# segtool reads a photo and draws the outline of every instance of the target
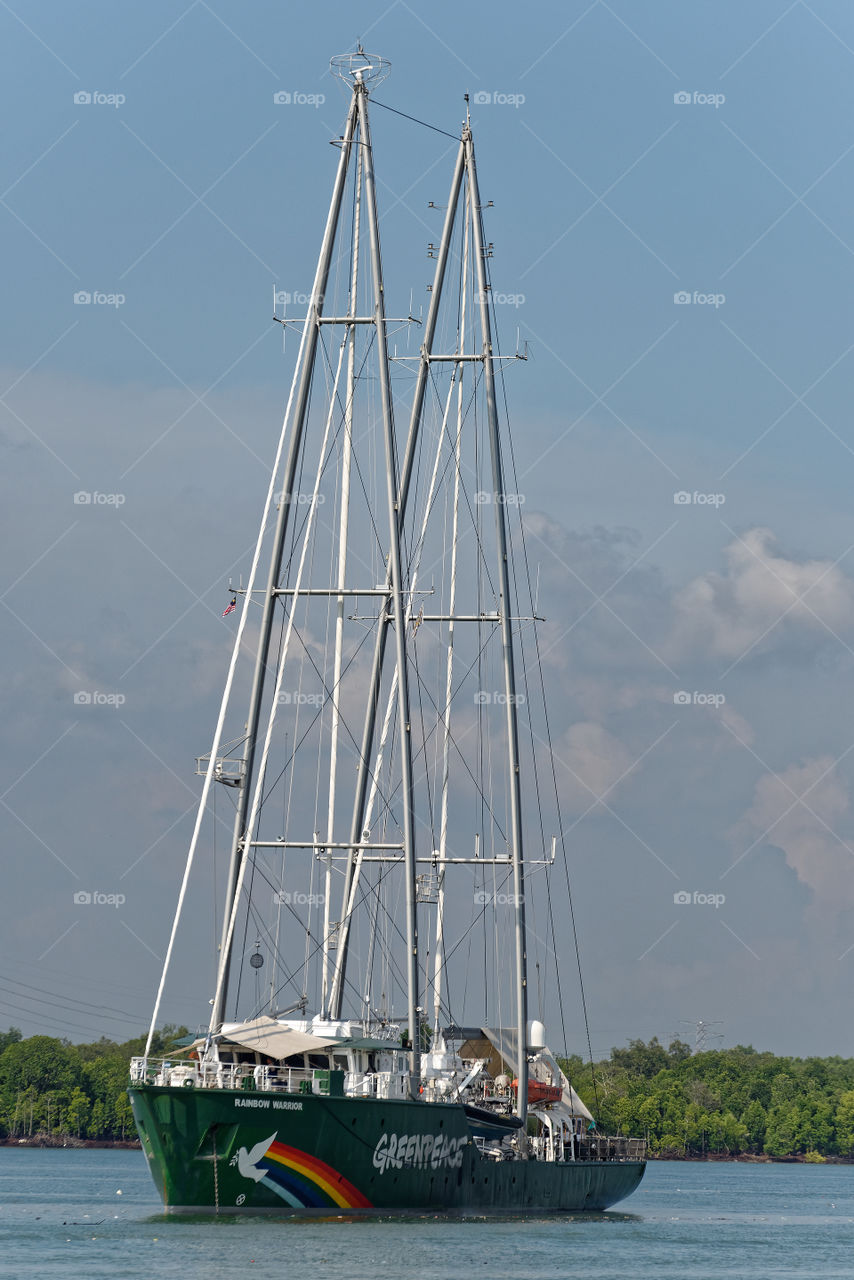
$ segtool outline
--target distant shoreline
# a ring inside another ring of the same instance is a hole
[[[652,1153],[648,1152],[646,1158],[650,1162],[663,1161],[693,1163],[740,1163],[763,1164],[820,1164],[849,1165],[854,1163],[854,1159],[837,1155],[824,1156],[821,1161],[807,1160],[804,1154],[796,1154],[779,1157],[773,1157],[764,1153],[757,1154],[745,1153],[736,1154],[708,1153],[703,1156],[693,1155],[689,1156],[671,1152],[665,1153]]]
[[[0,1147],[53,1149],[62,1150],[103,1149],[140,1150],[141,1146],[139,1139],[116,1140],[82,1139],[71,1136],[53,1136],[42,1135],[25,1138],[6,1137],[0,1140]]]

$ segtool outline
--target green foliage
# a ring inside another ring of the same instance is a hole
[[[73,1045],[66,1041],[40,1035],[22,1039],[20,1031],[13,1027],[0,1035],[0,1136],[24,1137],[45,1134],[55,1138],[67,1136],[122,1141],[136,1136],[127,1091],[130,1058],[144,1052],[145,1036],[120,1044],[103,1038],[92,1044]],[[186,1027],[166,1026],[153,1037],[152,1051],[156,1057],[174,1052],[175,1041],[187,1035]]]
[[[835,1123],[838,1147],[841,1154],[846,1155],[854,1155],[854,1090],[842,1092],[839,1098],[836,1113]]]
[[[122,1140],[135,1134],[133,1114],[127,1092],[123,1089],[116,1099],[113,1106],[114,1122],[118,1126]]]
[[[7,1032],[0,1032],[0,1055],[11,1044],[19,1041],[23,1038],[20,1029],[11,1026]]]
[[[801,1157],[815,1163],[833,1154],[854,1158],[854,1060],[778,1057],[741,1044],[732,1049],[692,1053],[687,1043],[676,1040],[666,1050],[655,1038],[647,1044],[636,1039],[612,1051],[610,1059],[591,1066],[576,1055],[563,1062],[564,1070],[603,1130],[646,1138],[654,1153],[691,1156],[706,1154],[765,1154],[774,1158]]]
[[[105,1106],[101,1100],[97,1100],[94,1104],[92,1108],[91,1118],[87,1128],[87,1137],[94,1139],[100,1139],[104,1137],[106,1133],[107,1121],[107,1115]]]
[[[88,1097],[81,1089],[76,1088],[72,1094],[66,1114],[66,1123],[69,1132],[80,1138],[88,1120],[90,1111],[90,1103]]]
[[[767,1118],[765,1110],[760,1101],[755,1098],[748,1103],[740,1118],[745,1126],[747,1147],[749,1151],[756,1153],[763,1149],[767,1125]]]
[[[631,1040],[628,1049],[613,1048],[610,1058],[614,1064],[630,1073],[650,1078],[668,1067],[669,1063],[667,1051],[660,1044],[655,1036],[647,1045],[641,1040]]]
[[[0,1091],[10,1088],[25,1089],[32,1086],[39,1094],[51,1088],[73,1088],[80,1078],[80,1062],[73,1049],[62,1044],[59,1040],[44,1036],[35,1036],[9,1044],[0,1056]]]

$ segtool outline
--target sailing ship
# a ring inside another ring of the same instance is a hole
[[[435,264],[426,316],[387,316],[369,105],[390,64],[360,50],[331,61],[350,94],[329,209],[305,317],[274,317],[300,333],[299,352],[248,581],[228,593],[243,600],[212,748],[197,764],[204,783],[145,1053],[132,1061],[129,1093],[143,1150],[168,1213],[534,1212],[604,1210],[635,1190],[645,1169],[642,1141],[603,1135],[546,1043],[543,1009],[565,1006],[559,947],[575,934],[569,906],[552,901],[553,870],[565,867],[560,811],[537,634],[537,615],[518,496],[504,479],[513,454],[502,413],[505,367],[527,353],[501,354],[495,325],[490,265],[468,105],[458,143],[441,235],[428,251]],[[196,853],[210,846],[214,792],[232,800],[231,852],[209,1024],[168,1060],[152,1056],[152,1042]],[[538,1017],[529,1017],[529,971],[537,974]],[[232,703],[250,708],[234,738]]]

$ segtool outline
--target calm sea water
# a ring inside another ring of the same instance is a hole
[[[655,1163],[650,1165],[640,1189],[625,1204],[625,1211],[585,1217],[449,1221],[434,1218],[374,1221],[183,1220],[163,1217],[141,1153],[122,1151],[58,1151],[0,1148],[0,1276],[24,1280],[145,1277],[222,1280],[261,1274],[330,1280],[400,1280],[414,1276],[419,1280],[549,1280],[556,1277],[710,1280],[788,1277],[854,1277],[854,1166],[824,1166]]]

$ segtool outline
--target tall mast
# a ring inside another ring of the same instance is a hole
[[[410,1089],[417,1098],[420,1070],[419,981],[413,776],[406,633],[401,562],[399,492],[396,443],[389,372],[384,293],[371,137],[367,106],[367,90],[358,77],[354,89],[361,130],[364,178],[373,280],[376,334],[385,453],[389,536],[388,567],[391,613],[395,636],[402,794],[406,909],[405,928],[408,1032],[410,1039]]]
[[[359,754],[357,779],[350,833],[351,847],[345,871],[342,914],[330,1011],[332,1018],[340,1018],[349,949],[349,936],[354,898],[353,883],[358,857],[357,853],[363,830],[380,695],[380,686],[388,627],[380,625],[376,639],[366,707],[367,711]],[[401,525],[405,516],[429,376],[429,360],[438,321],[457,203],[464,170],[464,148],[461,142],[456,163],[436,266],[411,412],[397,503]]]
[[[336,609],[328,802],[326,863],[324,885],[323,944],[321,991],[321,1016],[327,1016],[329,997],[329,969],[330,951],[333,945],[331,914],[332,876],[332,842],[334,838],[334,829],[340,714],[341,682],[346,574],[353,434],[353,405],[355,393],[356,324],[352,323],[347,334],[348,351],[347,377],[341,469],[341,505],[340,509],[337,578],[338,594]],[[356,171],[352,243],[352,266],[350,292],[350,314],[355,320],[357,309],[361,208],[362,148],[358,148]]]
[[[355,337],[359,231],[362,204],[367,212],[374,308],[368,322],[374,327],[379,378],[388,522],[387,595],[379,630],[393,626],[395,635],[395,680],[397,691],[406,883],[407,1009],[410,1038],[410,1087],[417,1096],[420,1075],[418,943],[415,872],[416,861],[414,804],[401,533],[400,488],[390,379],[378,217],[367,101],[369,83],[386,75],[388,64],[380,59],[375,63],[361,52],[333,60],[333,68],[344,78],[351,77],[353,94],[316,274],[295,381],[297,389],[280,509],[273,543],[246,731],[241,782],[228,879],[218,977],[210,1028],[217,1032],[223,1021],[238,900],[246,872],[246,855],[252,844],[275,709],[271,708],[264,750],[256,767],[256,748],[275,608],[294,483],[305,428],[325,292],[339,224],[343,192],[353,148],[357,145],[356,205],[349,313],[345,339],[349,355],[342,463],[343,487],[340,512],[337,580],[332,589],[337,601],[330,778],[325,851],[327,856],[323,990],[323,1012],[329,1012],[329,897],[335,801],[344,600],[355,373]],[[287,643],[280,658],[275,693],[278,697]],[[295,608],[305,549],[291,608]],[[407,476],[411,468],[412,447],[407,449]]]
[[[451,708],[453,684],[454,630],[455,626],[457,555],[458,550],[463,403],[464,364],[462,360],[457,367],[457,423],[454,456],[454,478],[452,504],[451,560],[448,612],[449,616],[447,644],[445,701],[442,718],[443,726],[443,744],[436,930],[433,983],[434,989],[434,1043],[439,1041],[442,981],[444,956],[445,861],[447,854],[447,839],[451,741]],[[463,288],[460,311],[460,329],[458,345],[461,356],[465,351],[467,290],[469,247],[468,197],[464,224],[462,273]]]
[[[215,1033],[223,1022],[230,970],[230,923],[242,863],[246,853],[246,819],[253,778],[256,744],[267,666],[267,658],[276,604],[276,595],[289,520],[292,493],[307,415],[312,374],[320,330],[319,321],[322,312],[357,118],[355,95],[348,114],[340,149],[339,162],[304,328],[301,363],[295,376],[297,382],[290,441],[281,490],[281,496],[263,605],[261,624],[246,725],[241,773],[224,907],[217,987],[213,1002],[210,1029]]]
[[[482,362],[486,400],[486,417],[492,472],[498,569],[498,623],[501,632],[504,675],[510,811],[509,847],[514,886],[518,1112],[523,1118],[527,1113],[528,1072],[527,1059],[527,976],[523,838],[521,824],[521,786],[507,530],[505,517],[504,482],[496,398],[487,272],[479,192],[471,131],[467,121],[464,128],[440,245],[413,401],[407,445],[397,506],[403,520],[415,447],[419,435],[431,362],[436,359],[456,362],[461,375],[464,360]],[[467,356],[458,344],[457,354],[437,357],[433,349],[452,236],[464,178],[466,186],[467,224],[470,228],[475,290],[478,303],[482,345],[480,352]],[[378,632],[368,696],[368,711],[361,749],[348,864],[346,870],[338,953],[330,1003],[332,1016],[340,1017],[351,918],[356,899],[356,887],[361,866],[365,821],[371,803],[367,796],[378,707],[386,630]],[[414,875],[407,865],[407,894],[412,891]],[[392,601],[403,614],[402,600],[392,590]],[[395,631],[400,642],[402,631],[395,615]],[[398,657],[398,670],[406,673],[405,663]],[[379,749],[380,756],[385,742],[385,725]],[[391,563],[387,582],[394,581]],[[441,939],[441,899],[438,926]],[[400,737],[409,745],[404,731]]]
[[[527,1058],[527,972],[523,845],[521,818],[521,784],[516,703],[516,691],[507,541],[505,494],[497,409],[487,275],[480,200],[472,136],[467,123],[463,135],[472,219],[473,247],[476,275],[476,293],[480,311],[487,424],[489,432],[498,565],[499,607],[503,654],[509,775],[510,825],[515,911],[517,1073],[517,1114],[524,1119],[527,1114],[528,1071]]]

